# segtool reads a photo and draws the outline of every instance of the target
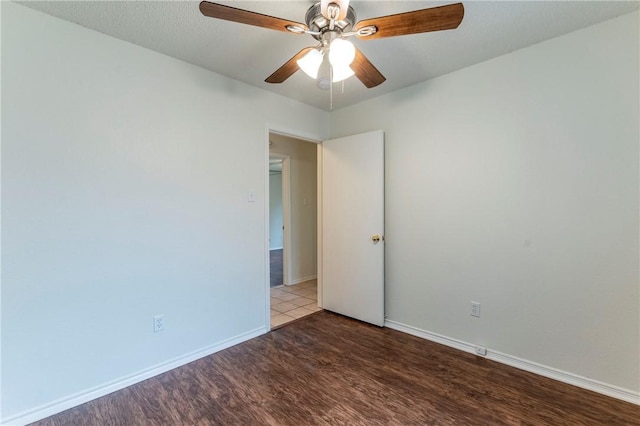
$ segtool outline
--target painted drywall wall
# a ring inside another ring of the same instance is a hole
[[[89,390],[99,393],[107,383],[112,390],[122,381],[192,354],[267,331],[267,234],[266,223],[267,155],[266,128],[269,123],[324,138],[329,114],[202,69],[9,2],[2,4],[2,422],[31,418],[70,401],[80,402]],[[164,313],[165,331],[152,333],[152,316]],[[255,202],[248,202],[248,193],[255,193]]]
[[[317,278],[317,147],[315,143],[303,141],[283,135],[273,133],[270,137],[271,143],[270,152],[290,156],[290,197],[291,223],[291,257],[289,279],[289,285]]]
[[[640,388],[639,198],[639,25],[638,12],[578,31],[330,114],[333,138],[380,128],[385,129],[386,155],[386,312],[390,320],[497,351],[637,393]],[[481,302],[481,318],[470,317],[470,301]]]
[[[270,225],[269,240],[270,249],[283,249],[283,228],[282,181],[283,173],[278,173],[276,174],[270,174],[269,179],[269,221]]]

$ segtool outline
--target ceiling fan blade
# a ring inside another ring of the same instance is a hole
[[[206,1],[202,1],[199,7],[202,14],[206,16],[245,24],[286,32],[292,32],[287,29],[287,26],[293,26],[298,27],[304,30],[308,30],[308,27],[304,24],[245,10]]]
[[[367,26],[374,26],[378,29],[373,35],[357,35],[362,39],[372,39],[444,30],[457,28],[463,19],[464,13],[464,7],[461,3],[442,6],[364,20],[357,23],[354,29],[355,31]]]
[[[282,83],[295,73],[299,68],[297,61],[301,58],[308,52],[314,49],[313,47],[308,47],[303,49],[295,55],[267,78],[264,82],[271,83]]]
[[[368,88],[372,88],[377,86],[384,82],[386,79],[380,72],[357,47],[355,58],[351,65],[351,68],[354,72],[357,78]]]

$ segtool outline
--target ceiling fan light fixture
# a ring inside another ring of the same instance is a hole
[[[316,49],[311,50],[305,55],[300,59],[297,62],[298,67],[304,71],[307,75],[314,79],[316,79],[318,75],[318,72],[323,60],[323,53]]]
[[[353,70],[351,69],[349,65],[345,65],[335,66],[332,65],[332,82],[334,83],[342,81],[347,79],[355,74]]]
[[[347,67],[354,61],[355,57],[355,48],[353,44],[349,41],[341,38],[337,38],[331,42],[329,52],[329,60],[332,66],[337,67]]]
[[[344,76],[354,75],[369,89],[383,83],[386,79],[367,58],[362,52],[349,43],[343,43],[344,38],[355,36],[361,39],[374,39],[457,29],[464,17],[464,7],[462,3],[433,7],[358,21],[354,8],[349,5],[349,0],[315,0],[314,4],[307,9],[305,16],[305,24],[204,0],[199,3],[199,10],[204,16],[263,28],[297,34],[308,34],[321,43],[319,47],[305,47],[264,80],[266,83],[277,84],[285,81],[300,69],[315,79],[329,80],[330,68],[335,68],[336,75],[335,82]],[[346,52],[340,53],[342,46]],[[329,88],[333,87],[330,80]]]
[[[317,83],[318,87],[322,90],[327,90],[330,88],[331,84],[331,82],[329,78],[327,77],[322,77],[318,79]]]

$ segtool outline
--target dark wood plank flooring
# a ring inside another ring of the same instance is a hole
[[[278,286],[283,285],[283,248],[278,250],[270,250],[270,287],[274,287]]]
[[[320,312],[262,336],[41,421],[35,425],[319,425],[339,424],[360,425],[514,425],[640,425],[640,407],[545,378],[392,330],[371,326],[327,312]]]

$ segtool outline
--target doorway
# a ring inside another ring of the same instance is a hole
[[[318,257],[317,249],[318,245],[317,228],[318,219],[317,196],[317,144],[282,134],[269,132],[269,224],[270,323],[273,328],[320,310],[317,299]],[[281,252],[282,258],[282,284],[278,283],[278,256]]]
[[[283,174],[284,163],[286,160],[288,169],[288,157],[284,157],[274,154],[269,156],[269,243],[270,277],[270,288],[281,286],[285,283],[284,276],[284,258],[283,254],[284,248],[284,204],[287,203],[286,210],[288,210],[288,198],[284,199],[283,194],[289,191],[284,189]]]

